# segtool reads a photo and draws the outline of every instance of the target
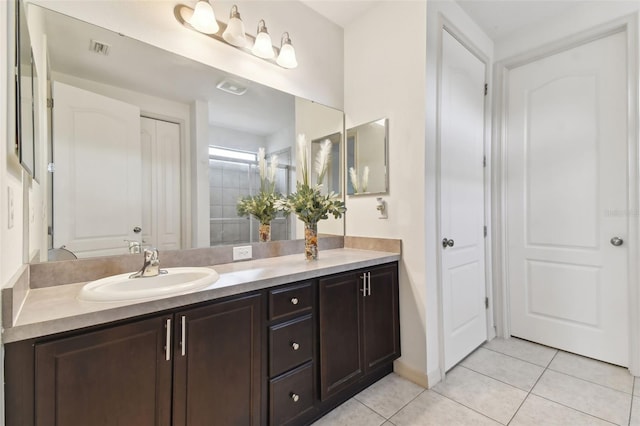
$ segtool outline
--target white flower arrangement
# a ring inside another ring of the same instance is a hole
[[[360,180],[357,173],[354,167],[349,167],[349,174],[353,189],[354,189],[354,193],[366,193],[367,191],[369,175],[369,167],[364,165],[362,176]]]

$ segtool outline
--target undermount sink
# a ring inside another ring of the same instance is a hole
[[[204,288],[218,281],[219,275],[214,269],[201,267],[176,267],[163,269],[166,273],[151,277],[130,278],[131,273],[116,275],[90,282],[83,286],[77,298],[86,301],[128,301],[170,296]]]

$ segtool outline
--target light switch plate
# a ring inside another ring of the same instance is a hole
[[[239,246],[233,248],[233,261],[251,259],[252,257],[252,246]]]

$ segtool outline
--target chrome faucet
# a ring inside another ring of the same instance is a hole
[[[137,254],[141,253],[141,243],[137,241],[133,240],[129,240],[125,239],[124,241],[128,243],[128,247],[129,253],[133,254]]]
[[[144,262],[143,267],[139,271],[135,273],[130,275],[129,278],[151,277],[156,276],[167,273],[167,271],[160,269],[159,255],[157,249],[153,248],[154,249],[144,249]]]

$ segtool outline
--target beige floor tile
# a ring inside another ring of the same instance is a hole
[[[631,416],[630,419],[629,426],[640,426],[640,397],[636,396],[633,397],[632,406]]]
[[[635,377],[634,385],[634,389],[633,394],[637,396],[640,396],[640,377]]]
[[[541,425],[550,426],[565,426],[569,425],[592,426],[610,426],[612,423],[597,418],[534,395],[529,395],[522,406],[518,411],[515,417],[509,424],[511,426],[537,426]]]
[[[547,369],[532,391],[532,393],[602,419],[618,424],[627,425],[629,418],[631,395],[606,387]]]
[[[633,392],[633,377],[627,369],[570,353],[559,351],[551,363],[548,368],[560,372],[589,381],[621,391],[629,393]]]
[[[313,426],[380,426],[387,420],[370,409],[354,399],[350,399],[314,423]]]
[[[480,414],[433,391],[427,390],[406,406],[389,420],[396,426],[463,426],[467,425],[482,426],[498,426],[498,423]]]
[[[425,390],[423,388],[401,377],[394,373],[392,373],[372,385],[355,396],[355,399],[359,401],[382,416],[388,419],[396,413],[403,407]]]
[[[506,424],[511,418],[527,395],[524,391],[458,365],[446,375],[446,380],[436,385],[433,390],[499,422]]]
[[[550,362],[558,350],[524,340],[512,337],[507,339],[495,338],[482,346],[488,349],[518,358],[522,360],[527,361],[545,368]]]
[[[542,375],[544,368],[540,366],[497,352],[483,348],[479,348],[464,360],[461,364],[465,367],[527,391],[531,390],[538,378]]]

